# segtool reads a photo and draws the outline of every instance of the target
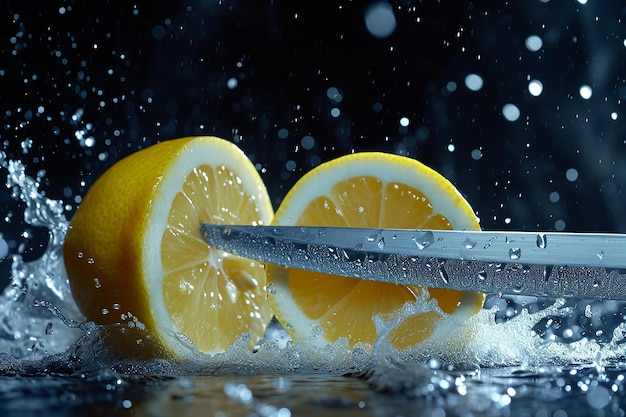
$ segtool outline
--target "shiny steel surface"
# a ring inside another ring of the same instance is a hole
[[[626,277],[622,269],[626,267],[626,235],[613,234],[503,232],[487,232],[387,229],[357,229],[314,227],[209,225],[204,223],[201,227],[203,237],[210,244],[237,255],[280,265],[339,275],[387,282],[493,293],[556,297],[626,300]]]

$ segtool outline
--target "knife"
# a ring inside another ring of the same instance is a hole
[[[626,234],[494,231],[468,231],[323,227],[224,225],[201,224],[201,234],[208,244],[228,253],[277,265],[375,281],[488,293],[564,298],[626,300]]]

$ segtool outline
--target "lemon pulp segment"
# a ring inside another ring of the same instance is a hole
[[[255,198],[244,190],[236,174],[224,166],[215,167],[203,165],[193,169],[186,179],[182,190],[174,196],[163,238],[161,251],[164,271],[163,290],[165,303],[175,325],[180,331],[193,340],[201,351],[211,351],[228,339],[230,334],[237,335],[247,332],[258,334],[263,330],[268,316],[264,312],[265,294],[261,284],[265,282],[265,271],[260,263],[227,254],[209,247],[201,237],[199,225],[203,223],[253,224],[258,222],[258,214],[254,202]],[[223,201],[238,202],[234,207],[223,207]],[[218,190],[221,198],[203,198]],[[231,336],[230,343],[235,341]]]

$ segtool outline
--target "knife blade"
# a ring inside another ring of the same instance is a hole
[[[626,234],[544,232],[468,231],[281,226],[249,226],[201,224],[201,234],[207,243],[219,249],[240,256],[278,265],[356,278],[407,285],[413,285],[490,293],[565,298],[626,300]]]

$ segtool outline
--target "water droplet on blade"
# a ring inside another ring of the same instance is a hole
[[[379,240],[377,245],[379,249],[384,250],[385,248],[385,242],[384,238],[380,238],[380,240]]]
[[[513,260],[518,260],[521,256],[521,248],[510,248],[508,254],[510,259]]]
[[[463,244],[466,249],[471,249],[475,247],[477,243],[476,241],[472,241],[472,240],[468,238],[467,237],[463,243]]]
[[[443,282],[445,282],[447,285],[449,282],[449,277],[448,273],[445,268],[445,260],[440,260],[438,265],[439,275]]]
[[[552,272],[553,268],[553,266],[549,265],[544,268],[543,275],[544,280],[547,281],[549,278]]]
[[[415,244],[419,250],[422,250],[426,248],[431,245],[435,241],[433,232],[432,231],[428,231],[423,234],[424,235],[413,237],[412,239]]]
[[[547,236],[544,234],[538,234],[537,237],[536,243],[538,248],[542,249],[545,249],[547,245]]]
[[[478,276],[479,280],[485,280],[487,278],[487,274],[486,271],[482,270],[478,272]]]

